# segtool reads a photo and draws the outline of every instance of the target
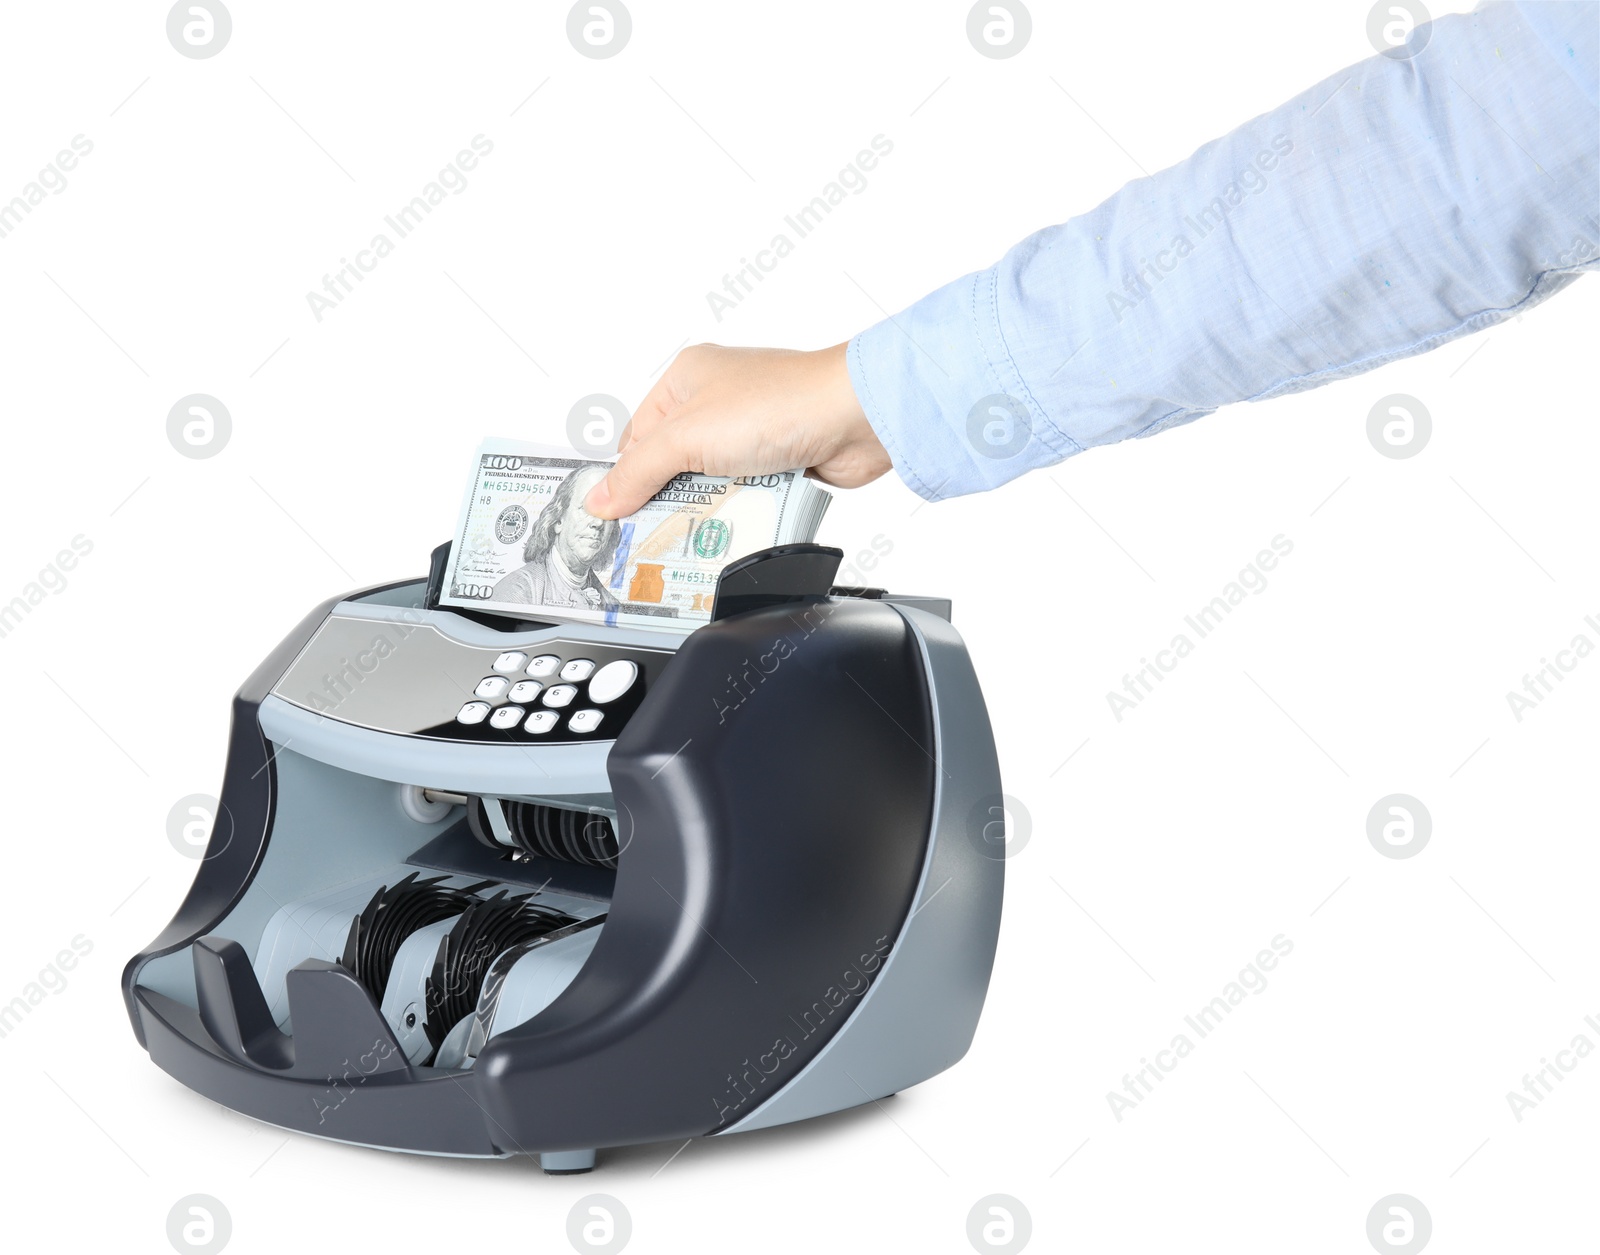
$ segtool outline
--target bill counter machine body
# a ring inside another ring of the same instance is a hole
[[[379,1148],[458,1156],[539,1155],[546,1172],[586,1171],[599,1148],[759,1129],[877,1100],[948,1069],[969,1047],[987,990],[1001,909],[1005,845],[996,754],[980,687],[944,602],[832,587],[840,551],[794,544],[748,556],[723,571],[712,621],[689,633],[522,621],[439,607],[440,553],[430,579],[356,592],[315,609],[238,690],[218,812],[195,882],[168,928],[127,966],[123,988],[136,1035],[161,1069],[218,1103],[283,1128]]]

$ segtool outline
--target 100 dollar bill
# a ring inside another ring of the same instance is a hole
[[[634,514],[621,520],[600,520],[582,509],[583,499],[612,463],[506,440],[489,440],[480,448],[450,555],[441,604],[515,616],[689,629],[709,620],[718,577],[725,565],[751,552],[777,544],[812,538],[830,497],[797,472],[730,478],[683,473]]]

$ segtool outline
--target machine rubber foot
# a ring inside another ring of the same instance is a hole
[[[596,1152],[591,1149],[540,1153],[540,1166],[547,1175],[575,1175],[589,1172],[594,1168],[596,1160]]]

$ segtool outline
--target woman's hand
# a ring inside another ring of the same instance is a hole
[[[601,518],[617,518],[633,513],[676,474],[686,471],[722,476],[760,474],[802,468],[821,481],[839,487],[858,487],[886,473],[893,465],[856,399],[846,367],[845,343],[827,349],[806,351],[697,345],[680,352],[621,432],[618,462],[585,498],[585,509]]]

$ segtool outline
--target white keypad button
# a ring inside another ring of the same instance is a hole
[[[466,725],[480,724],[490,712],[490,708],[487,703],[479,701],[472,701],[463,705],[456,716],[457,722]]]
[[[533,658],[527,665],[527,674],[532,677],[541,678],[553,675],[560,663],[560,657],[553,655],[541,655]]]
[[[521,721],[525,712],[521,706],[507,705],[494,710],[489,718],[492,726],[498,729],[508,729],[516,727]]]
[[[589,699],[599,704],[608,703],[623,695],[632,685],[637,677],[639,668],[635,662],[624,660],[618,660],[606,664],[595,673],[589,684]]]
[[[475,688],[474,692],[477,697],[491,700],[499,698],[507,691],[510,682],[505,676],[490,676],[482,679]]]
[[[530,714],[527,719],[525,730],[531,733],[540,734],[549,732],[555,725],[559,717],[555,712],[547,710],[539,710]]]
[[[537,697],[543,687],[540,682],[528,680],[521,680],[511,686],[509,693],[509,699],[514,702],[525,703],[530,703]]]
[[[528,655],[519,651],[500,653],[493,665],[493,671],[509,674],[518,672],[528,663]]]
[[[543,704],[549,707],[565,707],[572,701],[576,694],[576,688],[569,684],[560,684],[550,688],[544,693]]]
[[[593,709],[583,709],[575,712],[570,716],[569,726],[572,731],[582,733],[593,731],[600,723],[603,717],[603,712]]]
[[[580,659],[569,660],[561,670],[560,675],[563,680],[575,683],[584,681],[594,672],[595,664],[592,660]]]

